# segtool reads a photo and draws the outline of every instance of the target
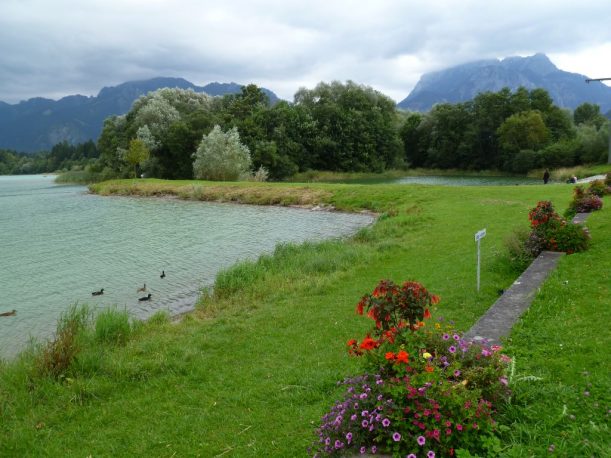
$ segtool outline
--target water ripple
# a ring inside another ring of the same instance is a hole
[[[57,317],[72,303],[89,304],[96,308],[114,305],[126,308],[134,317],[145,318],[160,309],[176,313],[192,308],[201,288],[211,284],[217,271],[242,259],[253,259],[265,252],[271,252],[278,242],[297,242],[350,234],[372,221],[371,217],[283,208],[178,201],[171,199],[151,199],[97,196],[86,194],[84,187],[52,185],[52,177],[25,177],[0,177],[0,202],[0,253],[4,275],[0,275],[0,312],[17,309],[17,317],[0,318],[0,356],[10,357],[24,347],[30,337],[45,338],[52,334]],[[136,292],[145,282],[152,301],[138,302],[143,293]],[[105,290],[103,296],[92,296],[91,292],[101,289]],[[159,278],[162,269],[167,273],[166,279]]]

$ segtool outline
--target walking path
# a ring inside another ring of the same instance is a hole
[[[499,345],[502,337],[508,336],[514,324],[525,310],[530,306],[540,286],[554,268],[564,253],[543,251],[513,284],[488,310],[465,335],[465,339],[480,343],[485,341],[493,345]],[[579,213],[573,218],[573,223],[579,224],[586,220],[589,213]]]

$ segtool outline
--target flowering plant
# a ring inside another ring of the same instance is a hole
[[[545,250],[565,252],[569,254],[587,249],[589,240],[589,235],[583,227],[568,222],[559,216],[555,211],[551,202],[547,201],[540,201],[535,208],[531,209],[529,213],[529,218],[532,230],[524,250],[533,253],[536,257],[541,251]],[[582,192],[582,188],[576,187],[576,193]]]
[[[477,452],[484,448],[481,438],[490,436],[494,429],[495,403],[501,401],[509,394],[505,373],[509,358],[501,354],[498,346],[482,346],[465,341],[452,327],[439,321],[431,324],[431,311],[427,308],[440,300],[417,282],[406,282],[400,287],[386,280],[379,283],[372,294],[363,297],[357,306],[357,313],[362,314],[367,310],[367,316],[374,320],[375,325],[360,343],[355,339],[348,341],[349,353],[363,358],[366,373],[339,383],[347,387],[344,396],[323,419],[318,432],[317,454],[338,455],[350,450],[359,453],[392,453],[397,456],[453,456],[457,450],[462,448]]]
[[[592,182],[589,188],[585,189],[581,186],[575,186],[573,194],[573,199],[566,210],[565,215],[568,218],[572,218],[577,213],[587,213],[599,210],[602,208],[603,204],[601,197],[604,193],[604,189],[599,188],[594,184],[597,182]],[[604,188],[604,184],[600,180],[600,184]]]

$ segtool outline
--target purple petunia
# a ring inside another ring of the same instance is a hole
[[[390,426],[391,423],[389,419],[387,418],[386,418],[382,420],[382,424],[385,428],[386,427]]]
[[[453,345],[449,347],[448,350],[451,353],[455,353],[456,351],[456,347]]]
[[[350,432],[349,432],[346,434],[346,438],[349,445],[352,439],[353,435],[351,432]]]
[[[371,448],[371,452],[372,454],[376,454],[377,450],[377,447],[376,446],[372,446]]]
[[[423,446],[426,442],[426,440],[424,436],[419,436],[417,439],[417,441],[418,445]]]
[[[361,416],[364,417],[368,416],[369,415],[369,411],[365,410],[364,409],[361,413]]]
[[[418,457],[414,454],[412,453],[408,455],[407,454],[407,458],[416,458]]]
[[[401,439],[401,434],[398,432],[394,432],[396,433],[393,433],[392,437],[395,442],[399,442]]]
[[[455,370],[454,372],[454,376],[457,377],[459,377],[461,375],[461,371],[459,370]]]
[[[338,440],[336,440],[334,446],[335,444],[335,448],[338,449],[342,448],[344,444],[342,444],[344,443]]]
[[[367,420],[363,420],[362,423],[361,422],[363,428],[367,428],[369,425],[369,424]]]
[[[361,446],[359,450],[360,454],[365,454],[366,452],[366,448],[365,446]]]
[[[444,333],[442,337],[444,341],[445,340],[448,340],[450,338],[449,334],[445,333]]]
[[[460,336],[458,334],[454,334],[453,337],[453,338],[455,341],[459,341],[460,340]]]
[[[427,458],[435,458],[435,452],[431,450],[429,450],[427,454]]]

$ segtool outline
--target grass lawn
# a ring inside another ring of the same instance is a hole
[[[436,313],[454,321],[459,330],[467,330],[496,299],[498,290],[511,284],[516,277],[503,260],[503,240],[515,227],[528,225],[527,211],[540,200],[552,200],[561,213],[571,198],[572,187],[567,185],[453,188],[405,185],[375,185],[166,182],[159,180],[130,180],[94,185],[99,194],[176,195],[185,198],[266,204],[301,205],[326,204],[347,211],[370,210],[382,214],[378,222],[350,239],[278,247],[273,255],[240,264],[218,275],[214,297],[204,298],[197,311],[176,324],[160,316],[135,328],[125,345],[94,342],[93,334],[82,337],[84,347],[69,371],[58,381],[36,374],[31,355],[0,366],[0,456],[306,456],[320,417],[335,401],[337,381],[358,371],[358,361],[347,356],[345,341],[362,335],[370,322],[354,314],[355,303],[384,277],[399,282],[413,278],[443,298]],[[514,330],[508,352],[516,357],[515,394],[502,422],[512,428],[503,431],[505,451],[512,456],[540,456],[553,443],[558,456],[578,456],[572,450],[584,450],[583,441],[587,439],[587,456],[609,449],[605,423],[609,401],[609,368],[604,355],[609,339],[606,331],[611,239],[609,210],[591,216],[592,248],[586,253],[565,257],[523,321]],[[475,293],[475,231],[486,227],[488,236],[482,242],[482,290]]]

